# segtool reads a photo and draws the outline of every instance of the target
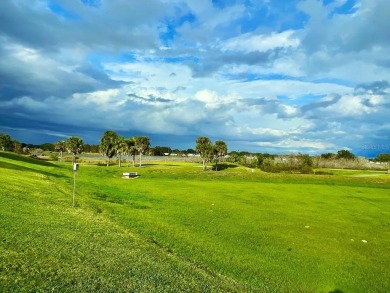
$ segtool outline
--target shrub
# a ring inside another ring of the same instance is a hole
[[[266,157],[268,158],[260,157],[261,161],[258,165],[263,171],[267,172],[278,173],[282,172],[297,173],[309,174],[313,173],[313,161],[311,157],[307,155],[292,155],[294,156]]]

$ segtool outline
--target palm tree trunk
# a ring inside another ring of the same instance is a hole
[[[110,157],[108,157],[107,164],[107,168],[110,164]]]
[[[139,167],[142,167],[142,154],[140,151],[139,157],[140,161],[139,162]]]
[[[119,167],[121,167],[121,154],[119,154]]]

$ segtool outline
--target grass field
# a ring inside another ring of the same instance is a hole
[[[388,292],[390,288],[390,176],[382,172],[369,177],[365,171],[353,172],[332,170],[333,175],[313,175],[269,174],[229,164],[221,165],[221,172],[204,171],[196,164],[176,162],[150,162],[142,168],[132,168],[112,166],[81,165],[77,175],[76,206],[72,207],[73,175],[70,164],[58,163],[54,164],[0,152],[0,292],[72,292],[76,291],[93,292],[303,292]],[[136,171],[141,175],[135,179],[121,179],[121,172]]]

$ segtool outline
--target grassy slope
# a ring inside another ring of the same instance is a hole
[[[348,292],[385,292],[390,286],[389,280],[390,206],[388,177],[374,178],[346,178],[335,176],[268,175],[259,172],[251,173],[245,168],[229,168],[219,172],[203,172],[194,165],[175,163],[171,165],[150,165],[141,169],[132,169],[141,173],[141,177],[133,180],[120,180],[120,174],[129,168],[81,166],[78,176],[77,209],[70,208],[70,197],[60,192],[70,193],[69,166],[53,167],[39,166],[43,172],[53,172],[57,177],[40,173],[33,184],[37,188],[33,199],[45,202],[44,212],[38,209],[38,201],[30,202],[26,199],[25,183],[18,182],[19,173],[0,189],[5,190],[18,185],[20,190],[13,190],[8,197],[20,207],[19,215],[24,214],[19,223],[8,214],[5,218],[13,223],[6,226],[0,221],[1,229],[13,236],[12,227],[19,229],[37,221],[38,216],[27,216],[23,211],[33,208],[37,215],[46,214],[40,222],[43,227],[50,222],[68,223],[50,230],[50,237],[45,238],[38,233],[26,239],[26,230],[14,239],[22,242],[33,238],[32,250],[42,247],[26,261],[35,262],[35,269],[58,275],[58,267],[70,267],[57,282],[61,286],[68,286],[63,280],[72,279],[77,288],[86,288],[88,281],[95,287],[102,283],[107,288],[125,288],[119,280],[128,280],[128,285],[138,289],[151,284],[153,290],[183,290],[192,286],[190,291],[238,291],[327,292],[337,289]],[[150,269],[151,264],[139,262],[135,273],[129,273],[129,266],[117,259],[132,253],[133,247],[133,241],[141,261],[154,253],[155,266],[164,266],[164,270],[156,269],[162,275],[154,279],[142,278]],[[46,259],[40,249],[48,252],[56,249],[40,243],[46,239],[57,239],[69,234],[74,236],[72,242],[56,241],[53,245],[62,251],[74,251],[75,255],[63,252],[64,258],[58,266],[39,264]],[[9,275],[21,275],[26,269],[10,268]],[[83,272],[81,282],[72,277],[73,269]],[[87,250],[83,255],[89,261],[77,261],[78,251]],[[105,253],[105,244],[112,243],[110,252],[117,257]],[[91,241],[101,248],[92,250],[87,247]],[[42,196],[42,188],[53,191]],[[95,229],[100,231],[100,237],[93,237]],[[102,266],[93,266],[97,260],[101,260]],[[41,277],[37,282],[46,286]],[[39,184],[53,185],[52,189]],[[84,224],[77,230],[71,227]],[[0,256],[10,253],[7,249]],[[30,169],[32,164],[23,164]],[[57,207],[57,214],[51,211]],[[89,229],[93,232],[82,233]],[[11,257],[8,266],[13,262]]]
[[[70,292],[108,292],[128,292],[132,291],[143,292],[184,291],[193,292],[216,291],[237,291],[241,290],[233,281],[208,272],[170,253],[139,235],[133,233],[107,218],[105,215],[97,214],[84,206],[74,208],[70,207],[71,193],[67,169],[40,165],[40,161],[28,160],[24,162],[12,160],[12,156],[7,155],[8,159],[0,156],[0,241],[0,292],[35,292],[39,291]],[[59,183],[60,177],[63,183]]]

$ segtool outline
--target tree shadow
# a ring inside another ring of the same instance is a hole
[[[33,158],[19,155],[11,153],[5,152],[0,152],[0,157],[1,157],[14,160],[28,163],[36,165],[45,166],[55,167],[59,167],[59,166],[50,162],[37,158]]]
[[[336,289],[332,291],[327,292],[330,293],[343,293],[343,291],[338,289]]]
[[[1,162],[0,160],[0,168],[4,168],[4,169],[21,171],[37,173],[47,176],[51,176],[59,178],[65,178],[66,176],[61,175],[45,171],[41,170],[39,170],[19,165],[6,162]]]
[[[222,171],[227,169],[236,168],[239,166],[233,164],[219,163],[217,167],[217,170],[215,170],[215,165],[212,166],[212,170],[215,171]]]
[[[107,163],[106,162],[102,163],[104,162],[98,162],[96,165],[96,166],[101,167],[106,167],[117,166],[119,164],[115,163],[109,162],[111,163],[107,166]]]
[[[176,167],[181,165],[176,164],[172,164],[156,163],[142,163],[141,169],[142,167],[155,166],[161,166]],[[139,168],[140,167],[139,164],[137,164],[133,167],[135,168]]]

